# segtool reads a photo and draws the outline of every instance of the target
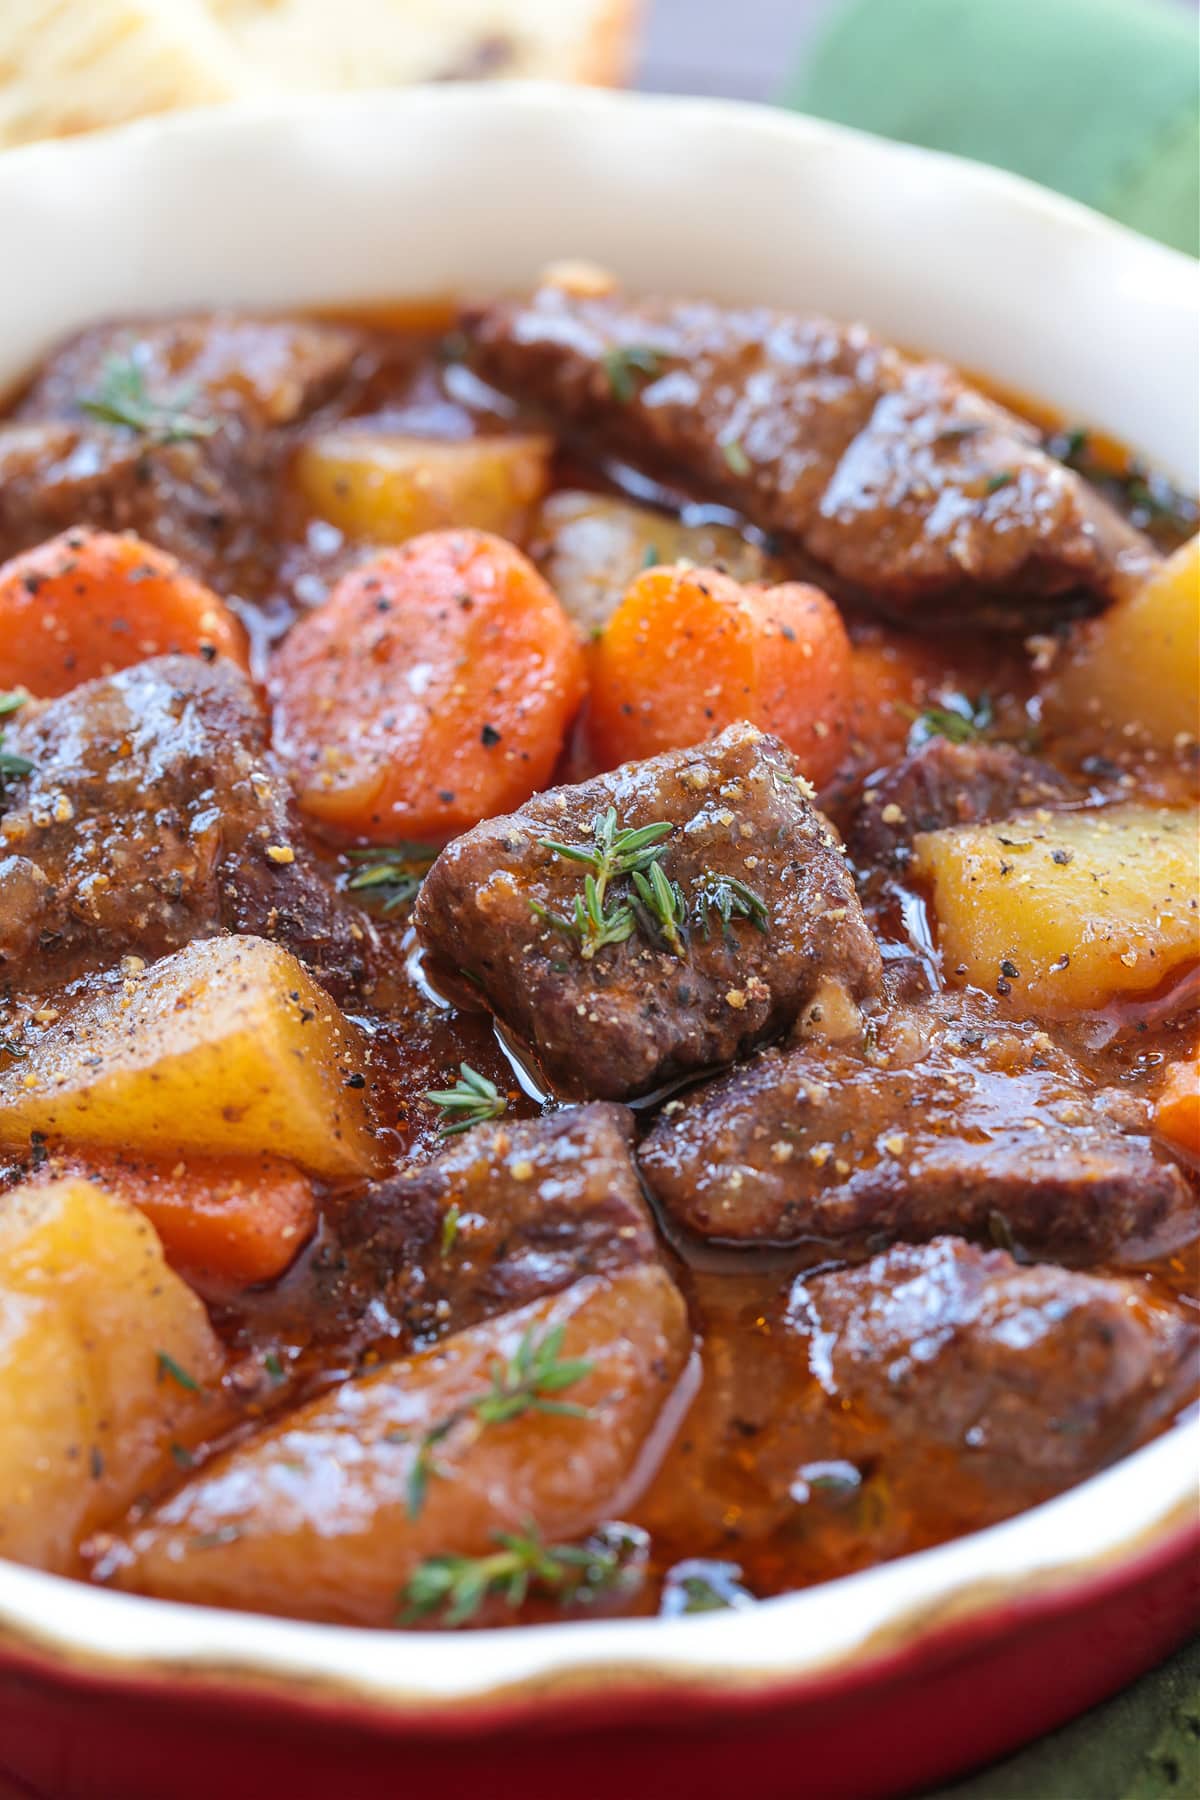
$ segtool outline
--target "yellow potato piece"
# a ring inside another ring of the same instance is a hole
[[[724,570],[734,579],[746,583],[782,579],[783,565],[731,526],[719,524],[688,524],[644,506],[586,491],[561,490],[548,498],[540,509],[533,528],[530,549],[541,570],[585,638],[599,635],[620,603],[629,584],[647,566],[683,561]]]
[[[0,1194],[0,1556],[59,1571],[72,1569],[81,1537],[123,1512],[151,1473],[169,1466],[170,1444],[180,1448],[212,1423],[224,1358],[201,1301],[165,1264],[157,1235],[137,1209],[79,1179]]]
[[[344,428],[316,436],[298,450],[293,475],[310,510],[351,537],[395,545],[419,533],[446,527],[474,527],[518,542],[526,536],[531,510],[549,486],[552,440],[531,435],[450,442]]]
[[[1199,536],[1183,546],[1129,597],[1117,603],[1101,617],[1076,627],[1046,690],[1044,711],[1047,722],[1058,730],[1097,722],[1112,730],[1135,727],[1138,740],[1167,749],[1180,737],[1200,736],[1200,540]]]
[[[548,1545],[577,1540],[635,1498],[629,1487],[649,1479],[642,1452],[691,1350],[684,1302],[663,1269],[647,1265],[581,1280],[563,1291],[462,1331],[435,1348],[321,1395],[215,1460],[135,1528],[100,1572],[137,1591],[307,1618],[377,1625],[395,1623],[398,1591],[424,1559],[449,1553],[478,1557],[495,1548],[495,1533],[536,1530]],[[484,1425],[470,1406],[492,1386],[493,1368],[512,1359],[527,1332],[534,1345],[562,1326],[561,1355],[592,1366],[556,1398],[586,1409],[571,1417],[533,1410]],[[437,1451],[420,1506],[411,1504],[413,1466],[424,1444]]]
[[[127,1149],[148,1154],[273,1152],[328,1180],[362,1177],[378,1167],[381,1158],[361,1089],[346,1086],[350,1076],[363,1072],[366,1048],[360,1033],[287,950],[261,938],[233,936],[200,941],[156,963],[124,991],[103,994],[60,1022],[29,1055],[0,1074],[0,1145],[25,1146],[32,1131],[59,1142]]]
[[[1172,972],[1200,957],[1200,811],[1128,804],[1096,811],[1020,817],[991,825],[956,827],[915,837],[913,873],[932,884],[938,939],[947,976],[993,992],[1008,993],[1040,1012],[1060,1014],[1155,990]]]

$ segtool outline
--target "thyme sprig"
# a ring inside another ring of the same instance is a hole
[[[217,420],[192,415],[186,409],[190,395],[180,392],[169,400],[156,401],[149,394],[143,369],[133,353],[108,357],[103,368],[98,390],[79,399],[79,407],[84,414],[100,422],[128,429],[159,444],[173,444],[210,436],[217,430]]]
[[[603,356],[603,366],[613,398],[621,405],[628,404],[638,391],[638,376],[652,380],[661,372],[663,353],[651,346],[636,344],[612,348]]]
[[[425,1560],[416,1568],[400,1594],[399,1625],[435,1619],[448,1627],[460,1626],[475,1617],[486,1600],[495,1596],[516,1611],[533,1591],[558,1599],[561,1606],[592,1603],[600,1595],[636,1585],[644,1555],[644,1534],[619,1524],[603,1527],[584,1542],[547,1546],[531,1522],[522,1533],[493,1533],[498,1549],[484,1556],[439,1555]]]
[[[648,936],[659,938],[671,954],[681,958],[686,951],[685,931],[687,916],[686,902],[680,888],[667,877],[659,861],[649,864],[648,873],[636,869],[631,876],[637,898],[633,903],[633,910]]]
[[[912,722],[909,737],[909,748],[914,750],[937,735],[956,745],[976,740],[991,727],[995,718],[990,697],[985,692],[975,703],[962,694],[946,694],[941,704],[933,704],[921,709],[897,702],[897,710]]]
[[[548,838],[539,840],[542,846],[565,860],[587,866],[583,895],[575,897],[571,914],[555,913],[538,902],[531,902],[531,910],[556,928],[579,937],[583,957],[590,960],[602,946],[627,941],[637,924],[633,908],[623,899],[608,907],[607,893],[610,882],[625,876],[635,877],[655,865],[662,852],[661,845],[673,827],[665,820],[637,828],[619,828],[616,808],[611,805],[593,822],[591,843],[571,844]]]
[[[3,729],[0,729],[0,801],[4,796],[6,780],[18,778],[32,772],[34,765],[31,761],[13,752],[4,751]],[[22,707],[28,697],[23,690],[0,692],[0,718],[10,716]]]
[[[364,903],[382,901],[381,910],[386,915],[415,899],[430,868],[439,853],[436,847],[418,842],[403,842],[391,847],[354,850],[347,853],[351,862],[361,865],[346,882],[346,890],[364,895]]]
[[[460,1064],[460,1076],[452,1088],[426,1091],[421,1098],[443,1111],[443,1115],[438,1128],[439,1137],[445,1139],[463,1133],[478,1124],[501,1116],[507,1109],[507,1099],[495,1084],[463,1060]]]
[[[765,934],[769,923],[769,908],[761,895],[740,879],[717,872],[707,871],[695,879],[692,906],[693,917],[703,930],[707,940],[711,929],[711,914],[715,912],[721,923],[723,933],[728,936],[732,922],[736,919],[747,920]]]
[[[512,1357],[506,1361],[498,1358],[491,1364],[489,1389],[462,1402],[422,1436],[407,1482],[407,1508],[410,1518],[418,1518],[423,1508],[430,1480],[446,1473],[436,1459],[437,1448],[455,1428],[473,1419],[479,1429],[509,1421],[531,1411],[565,1417],[590,1418],[591,1409],[556,1397],[592,1372],[594,1365],[585,1359],[561,1357],[565,1327],[559,1324],[538,1337],[532,1327],[524,1333]]]

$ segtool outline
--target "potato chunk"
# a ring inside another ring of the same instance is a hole
[[[1096,811],[1020,817],[989,825],[956,827],[915,837],[913,871],[932,884],[939,942],[947,974],[993,992],[1010,993],[1049,1015],[1102,1006],[1116,997],[1145,994],[1200,954],[1198,810],[1155,808],[1129,804]]]
[[[174,1443],[191,1442],[213,1418],[223,1358],[201,1302],[166,1265],[153,1228],[133,1207],[81,1180],[20,1188],[0,1197],[0,1556],[63,1572],[72,1569],[81,1536],[122,1512]]]
[[[728,524],[688,524],[647,507],[591,492],[564,490],[554,494],[539,508],[530,545],[536,562],[586,639],[601,632],[639,571],[653,565],[683,562],[718,568],[743,584],[783,578],[782,565]]]
[[[474,527],[518,542],[525,537],[531,510],[548,488],[552,440],[532,435],[475,439],[462,442],[427,439],[347,427],[320,434],[301,446],[294,463],[294,477],[311,510],[350,536],[384,544],[398,544],[417,534],[446,527]]]
[[[380,1158],[361,1090],[346,1083],[362,1070],[366,1047],[359,1033],[289,952],[262,938],[231,936],[198,941],[156,963],[126,992],[105,993],[68,1017],[21,1061],[0,1075],[0,1145],[23,1146],[33,1131],[59,1142],[166,1155],[271,1152],[331,1180],[360,1177],[376,1168]]]
[[[1200,731],[1200,540],[1199,536],[1183,546],[1127,598],[1112,606],[1101,618],[1078,625],[1045,693],[1046,717],[1053,726],[1068,729],[1093,722],[1115,730],[1132,727],[1143,742],[1169,749],[1181,734],[1194,738]]]
[[[549,1545],[577,1539],[624,1505],[644,1446],[687,1359],[691,1340],[683,1301],[663,1269],[645,1264],[616,1274],[586,1277],[559,1293],[462,1331],[436,1348],[343,1384],[222,1455],[140,1523],[96,1572],[141,1592],[308,1618],[376,1625],[395,1622],[398,1592],[422,1560],[446,1553],[479,1556],[495,1548],[496,1532],[536,1530]],[[546,1405],[488,1419],[475,1406],[523,1344],[540,1347],[561,1326],[560,1357],[589,1365]],[[426,1478],[413,1483],[418,1457]],[[554,1412],[556,1403],[583,1411]]]

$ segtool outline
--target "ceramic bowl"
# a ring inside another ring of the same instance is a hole
[[[270,309],[520,288],[549,260],[578,256],[608,264],[631,286],[762,301],[865,320],[906,346],[937,352],[1125,440],[1186,486],[1197,484],[1197,266],[1014,177],[760,108],[494,85],[350,97],[181,116],[0,158],[0,380],[13,381],[63,333],[108,316],[232,303]],[[943,1547],[742,1612],[679,1620],[606,1621],[442,1636],[369,1633],[192,1608],[108,1593],[0,1562],[0,1785],[47,1800],[138,1800],[431,1794],[529,1800],[651,1795],[669,1787],[699,1800],[735,1793],[856,1800],[909,1790],[1006,1750],[1101,1698],[1167,1653],[1200,1621],[1199,1427],[1194,1420],[1054,1502]]]

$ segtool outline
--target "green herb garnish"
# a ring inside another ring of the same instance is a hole
[[[79,399],[80,411],[97,421],[131,430],[160,444],[172,444],[210,436],[218,429],[216,420],[197,417],[186,410],[188,396],[181,393],[169,401],[155,402],[148,393],[144,371],[134,355],[111,356],[104,365],[98,390]]]
[[[671,954],[682,958],[686,948],[683,932],[687,916],[686,902],[679,887],[667,877],[659,861],[650,863],[647,874],[637,869],[632,874],[632,882],[637,897],[632,906],[648,936],[660,938]]]
[[[974,704],[963,695],[945,695],[943,704],[933,704],[922,710],[897,702],[897,710],[913,722],[909,737],[909,748],[914,749],[938,735],[957,745],[974,741],[990,728],[995,720],[990,696],[983,694]]]
[[[459,1202],[453,1202],[447,1210],[443,1217],[440,1239],[440,1252],[443,1258],[452,1254],[458,1236],[461,1214]]]
[[[663,852],[659,846],[672,830],[670,822],[657,822],[636,829],[618,828],[616,809],[611,805],[593,823],[591,844],[567,844],[556,840],[540,839],[541,846],[562,858],[589,867],[582,896],[576,896],[571,914],[554,913],[537,902],[531,902],[531,910],[556,928],[579,937],[583,958],[592,958],[602,946],[626,941],[637,926],[633,909],[624,899],[610,909],[606,903],[609,882],[647,870]]]
[[[736,919],[747,920],[765,934],[769,923],[769,909],[763,897],[738,878],[708,871],[695,879],[692,913],[695,920],[702,928],[706,938],[710,935],[711,922],[710,914],[715,912],[720,920],[723,933],[729,935],[732,922]]]
[[[0,799],[3,799],[6,780],[21,777],[32,772],[34,765],[31,761],[12,752],[6,752],[3,747],[3,731],[0,729]],[[22,707],[28,697],[24,691],[0,692],[0,718],[10,716]]]
[[[177,1361],[164,1351],[159,1350],[156,1355],[158,1376],[160,1381],[167,1376],[181,1388],[189,1392],[196,1393],[200,1391],[199,1384]]]
[[[754,1604],[754,1597],[743,1584],[743,1571],[738,1564],[698,1559],[675,1565],[668,1573],[662,1596],[661,1613],[670,1617],[741,1608]]]
[[[1085,428],[1074,427],[1053,433],[1045,440],[1046,451],[1099,489],[1128,514],[1130,522],[1168,550],[1195,532],[1200,524],[1200,508],[1195,499],[1178,490],[1166,478],[1150,470],[1137,458],[1131,458],[1119,467],[1094,447],[1091,435]]]
[[[748,476],[751,471],[751,462],[740,442],[736,440],[730,440],[721,444],[722,453],[727,466],[734,475],[740,477]]]
[[[439,1137],[444,1139],[463,1133],[479,1123],[500,1117],[507,1109],[507,1098],[501,1094],[497,1086],[464,1061],[460,1063],[460,1078],[451,1089],[426,1091],[421,1098],[442,1110],[444,1116],[439,1124]]]
[[[546,1546],[532,1523],[522,1533],[494,1533],[498,1550],[477,1558],[454,1555],[435,1556],[419,1564],[402,1591],[397,1622],[402,1625],[433,1619],[451,1628],[472,1620],[487,1598],[498,1598],[515,1611],[531,1592],[548,1594],[564,1606],[590,1603],[600,1595],[633,1586],[639,1578],[638,1553],[643,1544],[642,1534],[621,1526],[604,1527],[583,1543]]]
[[[997,472],[987,478],[984,485],[984,495],[990,495],[1016,483],[1018,474],[1013,470],[1009,469]]]
[[[346,883],[347,890],[364,895],[366,901],[382,901],[381,911],[387,914],[412,901],[419,892],[424,879],[438,854],[437,848],[426,844],[406,842],[386,849],[355,850],[348,853],[351,861],[362,864]]]
[[[407,1482],[407,1506],[410,1518],[418,1517],[423,1507],[430,1479],[444,1474],[434,1455],[439,1444],[458,1426],[473,1418],[479,1428],[507,1422],[530,1411],[576,1418],[590,1418],[590,1408],[554,1397],[592,1372],[594,1364],[582,1359],[566,1359],[560,1356],[565,1329],[560,1324],[537,1339],[532,1328],[524,1333],[511,1359],[492,1362],[490,1389],[463,1402],[422,1436]]]
[[[636,396],[638,376],[653,380],[660,372],[663,358],[662,352],[644,344],[613,348],[603,356],[603,365],[613,397],[622,405],[627,404]]]

